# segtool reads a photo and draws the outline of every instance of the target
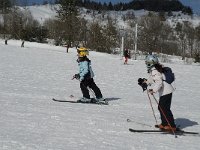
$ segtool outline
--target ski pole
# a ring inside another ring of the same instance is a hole
[[[154,95],[153,93],[152,95],[154,99],[158,105],[158,106],[160,109],[162,114],[166,120],[168,124],[169,125],[171,130],[175,137],[176,138],[177,138],[177,134],[176,136],[174,129],[173,131],[171,124],[170,125],[169,121],[166,116],[162,108],[159,104],[157,100]]]
[[[148,92],[148,91],[147,89],[147,93],[149,100],[150,104],[153,114],[154,118],[156,122],[156,124],[158,124],[155,114],[155,112],[153,108],[152,102]]]
[[[88,89],[92,94],[94,98],[96,97],[94,92],[93,92],[91,88],[87,87]]]

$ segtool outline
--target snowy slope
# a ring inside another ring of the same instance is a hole
[[[72,94],[81,98],[81,94],[78,81],[70,79],[77,72],[78,68],[76,60],[76,49],[70,49],[69,53],[65,53],[66,49],[62,47],[57,47],[43,44],[31,43],[25,42],[25,48],[20,48],[20,41],[15,41],[9,40],[6,46],[1,39],[0,41],[0,141],[0,150],[7,150],[95,150],[179,150],[197,150],[200,146],[200,136],[180,136],[175,139],[173,135],[129,133],[128,128],[147,129],[152,129],[155,123],[147,95],[137,84],[138,77],[147,77],[144,61],[129,61],[129,65],[123,65],[123,60],[116,56],[94,52],[91,52],[89,57],[92,61],[93,69],[96,75],[95,80],[102,91],[103,95],[110,100],[108,106],[93,105],[87,104],[75,104],[54,102],[50,99],[55,98],[70,100],[69,96]],[[199,78],[200,70],[199,66],[176,64],[164,64],[172,67],[176,75],[176,90],[173,97],[172,108],[176,121],[184,130],[200,132],[200,119],[199,115],[200,97],[199,91],[200,87],[200,82]],[[157,119],[160,120],[155,102],[154,107]],[[131,123],[126,121],[127,117],[135,121]],[[142,126],[140,123],[148,124]]]
[[[56,10],[59,8],[58,5],[51,5],[47,4],[49,5],[37,5],[33,6],[19,7],[21,10],[22,12],[23,10],[26,14],[27,11],[30,11],[34,19],[35,19],[42,24],[46,21],[44,20],[53,19],[57,16]]]

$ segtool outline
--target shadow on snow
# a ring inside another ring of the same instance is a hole
[[[197,125],[198,125],[198,122],[189,120],[190,119],[182,118],[179,118],[175,119],[175,121],[176,123],[178,126],[179,124],[181,129],[192,126]]]

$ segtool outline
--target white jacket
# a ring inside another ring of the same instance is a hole
[[[165,76],[164,74],[157,71],[155,67],[154,67],[150,69],[150,74],[149,72],[150,76],[148,80],[147,81],[148,86],[149,84],[152,85],[153,92],[156,93],[158,92],[159,94],[159,96],[161,96],[169,94],[173,92],[174,90],[173,86],[162,80],[165,80]]]

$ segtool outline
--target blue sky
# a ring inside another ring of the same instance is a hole
[[[180,0],[184,5],[189,6],[192,8],[195,13],[199,13],[200,15],[200,0]],[[101,3],[106,2],[112,2],[113,4],[115,3],[122,2],[124,3],[132,1],[130,0],[92,0],[98,2],[103,2]],[[24,1],[28,1],[30,4],[35,3],[43,3],[44,0],[19,0],[23,2]],[[54,1],[52,0],[45,0],[48,1]]]
[[[200,0],[180,0],[184,5],[189,6],[193,9],[194,12],[200,14]]]

